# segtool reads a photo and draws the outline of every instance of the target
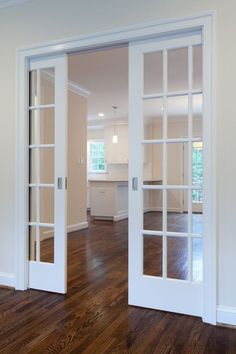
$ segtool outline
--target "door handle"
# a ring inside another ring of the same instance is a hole
[[[132,189],[133,191],[137,191],[138,189],[138,177],[133,177],[132,180]]]
[[[62,190],[63,188],[63,178],[62,177],[58,177],[57,182],[57,188],[58,190]]]
[[[58,190],[62,190],[63,188],[63,177],[58,177],[57,182],[57,188]],[[67,184],[68,186],[67,177],[65,177],[64,186],[65,190],[67,190]]]

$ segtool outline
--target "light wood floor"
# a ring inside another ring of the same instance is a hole
[[[31,290],[24,292],[18,292],[7,289],[0,289],[0,353],[89,353],[93,354],[108,353],[130,353],[201,354],[236,354],[236,331],[232,329],[216,327],[202,323],[201,319],[193,317],[127,306],[127,220],[116,223],[99,221],[92,222],[88,230],[72,233],[68,237],[68,292],[66,296]],[[48,240],[43,243],[44,250],[48,249]]]

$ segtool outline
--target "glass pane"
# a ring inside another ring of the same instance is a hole
[[[34,226],[30,226],[29,229],[29,260],[32,261],[36,261],[36,227]]]
[[[193,47],[193,89],[201,89],[202,87],[202,45],[198,45]]]
[[[162,139],[163,135],[163,100],[161,99],[146,99],[148,100],[143,100],[144,120],[144,140],[161,139]]]
[[[43,223],[54,223],[54,189],[52,188],[40,188],[40,222]]]
[[[37,103],[37,71],[35,70],[29,72],[29,105],[32,106],[36,105]]]
[[[202,186],[203,184],[203,143],[201,142],[196,142],[192,144],[192,184],[198,186]],[[198,192],[196,190],[193,196],[193,201],[198,202],[202,202],[202,192]]]
[[[29,144],[32,145],[36,145],[38,143],[37,140],[37,115],[39,111],[33,110],[31,110],[29,114],[30,115],[29,124]]]
[[[203,277],[203,240],[200,238],[193,238],[192,241],[192,277],[193,281],[202,281]]]
[[[40,150],[40,183],[47,184],[54,184],[54,149],[52,148],[43,148],[41,149]]]
[[[40,72],[40,104],[43,105],[50,104],[54,104],[55,102],[55,72],[54,68],[51,68],[47,69],[41,69]]]
[[[187,280],[188,270],[188,238],[184,237],[168,237],[167,240],[167,277],[176,279]]]
[[[188,213],[184,211],[184,190],[168,190],[167,193],[167,231],[170,232],[174,232],[187,233],[188,231]]]
[[[167,100],[167,121],[168,125],[167,130],[167,135],[169,139],[172,138],[184,138],[188,137],[188,96],[180,96],[176,97],[169,97]]]
[[[35,110],[30,112],[30,145],[42,144],[54,144],[55,142],[55,136],[54,115],[54,108],[45,108],[47,109],[42,109],[37,111]],[[39,136],[37,130],[40,125],[40,133]],[[38,123],[37,119],[39,119]],[[38,134],[38,138],[37,140],[37,136]]]
[[[157,276],[161,277],[162,275],[162,237],[160,236],[154,236],[144,235],[143,238],[143,274],[146,275]]]
[[[37,183],[36,168],[36,160],[37,162],[36,156],[37,152],[36,149],[30,149],[29,152],[29,161],[30,165],[29,170],[29,180],[31,184],[33,183]]]
[[[144,190],[143,193],[143,228],[146,230],[162,231],[163,230],[162,221],[162,190]]]
[[[52,228],[47,228],[41,227],[40,230],[40,262],[53,263],[54,263],[54,229]]]
[[[37,196],[37,192],[36,194],[37,189],[35,188],[29,188],[29,218],[30,222],[37,222],[37,214],[36,210],[37,206],[36,207]]]
[[[143,174],[144,184],[161,184],[162,182],[162,144],[144,144],[144,157]]]
[[[193,234],[197,234],[202,235],[203,233],[203,216],[202,212],[193,212],[192,217],[192,232]],[[197,205],[197,207],[200,211],[202,209],[202,205]],[[193,208],[194,210],[194,207]]]
[[[177,91],[188,90],[188,48],[179,48],[177,49],[169,50],[168,53],[168,92]]]
[[[167,144],[167,184],[170,185],[187,185],[189,180],[188,175],[188,143],[171,143]]]
[[[42,148],[40,149],[30,149],[30,183],[39,183],[54,184],[54,149],[52,148]],[[40,161],[40,172],[39,181],[36,174],[37,170],[37,154],[39,155]]]
[[[159,93],[163,92],[163,53],[161,52],[153,52],[155,53],[150,53],[144,54],[144,93],[145,95],[150,94]]]
[[[201,138],[202,140],[202,132],[203,130],[202,125],[203,115],[202,98],[202,94],[197,94],[199,95],[193,95],[193,132],[192,134],[194,138]]]

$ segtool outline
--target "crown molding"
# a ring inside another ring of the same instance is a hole
[[[70,91],[81,96],[87,98],[90,94],[91,96],[91,91],[90,91],[86,88],[72,81],[68,81],[68,87],[69,91]],[[45,70],[43,72],[43,77],[47,80],[51,82],[55,81],[54,80],[54,74]]]
[[[70,91],[74,93],[84,97],[89,97],[87,96],[91,95],[91,91],[84,87],[83,87],[80,85],[72,81],[68,81],[68,87]]]
[[[5,8],[16,6],[22,4],[26,2],[33,1],[31,0],[0,0],[0,9]]]

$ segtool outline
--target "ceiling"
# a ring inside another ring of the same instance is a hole
[[[113,115],[112,106],[117,106],[117,117],[128,117],[128,47],[120,47],[107,50],[103,50],[94,52],[87,52],[79,54],[73,54],[69,56],[69,65],[68,70],[69,80],[70,80],[91,91],[91,93],[88,98],[88,120],[94,120],[99,119],[98,113],[104,113],[104,119],[110,119]]]
[[[128,46],[124,46],[114,48],[70,54],[68,70],[69,80],[87,89],[91,93],[88,97],[88,121],[90,125],[97,124],[102,124],[113,121],[114,117],[114,111],[111,106],[118,106],[115,116],[117,120],[123,121],[127,120],[128,114]],[[188,86],[187,71],[187,48],[169,51],[168,60],[168,85],[169,91],[187,90]],[[144,93],[149,94],[151,93],[162,92],[162,56],[158,53],[146,55],[144,61]],[[188,100],[187,96],[168,98],[167,106],[169,115],[173,117],[184,116],[188,114]],[[193,85],[196,89],[201,87],[202,68],[201,67],[201,47],[194,47],[193,58]],[[157,100],[148,100],[144,101],[144,114],[147,120],[161,116],[163,103],[161,99]],[[202,95],[196,95],[194,99],[194,114],[201,114],[202,99]],[[104,118],[99,117],[97,113],[104,113]]]

